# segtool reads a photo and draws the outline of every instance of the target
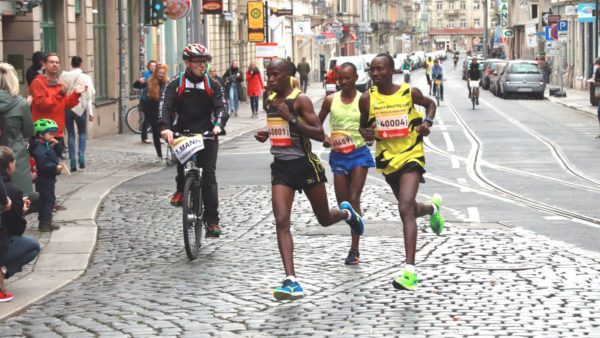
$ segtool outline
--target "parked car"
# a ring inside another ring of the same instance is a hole
[[[526,60],[512,60],[514,61],[509,61],[501,76],[499,83],[499,87],[500,96],[505,99],[512,94],[524,94],[528,96],[533,96],[538,99],[543,99],[544,95],[545,85],[542,74],[536,61]]]
[[[401,67],[404,61],[408,55],[407,53],[397,53],[394,58],[394,62],[395,70],[394,68],[395,73],[401,73]]]
[[[360,56],[362,59],[364,64],[367,71],[368,72],[370,65],[370,64],[373,59],[378,54],[364,54]]]
[[[498,93],[499,93],[497,89],[498,87],[498,83],[500,79],[502,73],[507,64],[506,60],[502,63],[498,63],[495,68],[491,73],[491,75],[489,83],[489,88],[490,92],[494,94],[495,96],[499,96]]]
[[[485,90],[489,89],[490,83],[491,74],[492,72],[499,63],[505,63],[505,61],[500,59],[487,59],[484,64],[483,67],[482,72],[481,85]]]
[[[372,86],[372,82],[362,57],[360,56],[343,56],[341,57],[332,57],[329,62],[330,66],[331,66],[335,60],[335,64],[340,66],[344,63],[349,62],[353,63],[357,67],[358,79],[356,83],[356,87],[359,91],[363,92]]]

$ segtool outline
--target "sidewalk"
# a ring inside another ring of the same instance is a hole
[[[0,321],[24,311],[31,304],[45,297],[81,276],[88,266],[91,256],[95,249],[98,231],[95,219],[102,202],[112,189],[127,181],[142,175],[164,169],[165,163],[155,163],[156,155],[152,144],[143,144],[138,134],[127,133],[106,136],[88,141],[86,157],[86,169],[75,172],[69,177],[59,176],[56,189],[58,203],[68,209],[54,213],[54,222],[61,226],[60,230],[50,233],[41,233],[37,231],[37,215],[28,215],[28,228],[25,234],[39,239],[42,249],[36,260],[6,282],[6,286],[9,292],[14,294],[14,299],[10,302],[0,304]],[[230,117],[226,127],[227,135],[219,138],[221,144],[266,125],[264,112],[260,103],[259,118],[251,118],[251,110],[248,102],[240,102],[239,117]],[[320,83],[313,83],[307,91],[312,100],[316,102],[323,96],[324,92]]]
[[[592,114],[595,116],[597,115],[597,107],[591,105],[589,97],[589,90],[582,90],[565,88],[564,90],[566,93],[566,97],[557,97],[548,95],[548,88],[547,88],[545,96],[547,98],[552,102],[571,108],[575,109]]]

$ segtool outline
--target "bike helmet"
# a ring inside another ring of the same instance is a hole
[[[34,130],[36,135],[45,133],[46,132],[55,132],[58,130],[58,126],[54,120],[48,119],[40,119],[34,122]]]
[[[209,53],[206,47],[201,44],[197,43],[187,45],[183,50],[183,52],[182,56],[183,60],[188,60],[192,58],[193,57],[199,57],[203,56],[208,58],[210,62],[212,58],[212,57]]]

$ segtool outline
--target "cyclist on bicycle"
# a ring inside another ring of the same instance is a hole
[[[454,68],[456,69],[459,58],[459,54],[460,53],[456,52],[455,51],[453,59],[454,63]]]
[[[431,77],[434,83],[433,85],[434,91],[435,93],[436,86],[435,81],[438,80],[443,80],[445,76],[445,74],[444,67],[440,64],[439,59],[436,58],[433,63],[433,65],[431,68]],[[440,85],[440,100],[443,101],[444,99],[444,90],[443,81]]]
[[[173,132],[179,132],[200,133],[206,131],[211,131],[216,135],[222,132],[228,118],[225,101],[220,84],[216,81],[212,81],[206,73],[207,64],[213,59],[204,46],[196,43],[191,44],[184,48],[182,56],[186,66],[186,70],[171,79],[163,91],[159,109],[161,118],[160,122],[162,129],[161,135],[170,145],[173,141]],[[198,153],[197,165],[203,169],[202,176],[202,196],[205,208],[204,221],[208,224],[207,237],[219,237],[221,233],[218,223],[218,187],[215,174],[218,149],[218,140],[215,136],[214,140],[204,140],[205,148]],[[176,191],[171,198],[171,204],[175,206],[182,205],[184,183],[185,179],[183,164],[177,163]],[[176,118],[172,118],[174,112]]]
[[[434,63],[432,60],[431,56],[429,56],[425,64],[425,70],[426,80],[428,84],[429,88],[429,95],[432,95],[432,84],[431,73],[431,69]]]
[[[481,77],[481,70],[476,57],[473,57],[470,64],[468,65],[467,74],[467,82],[468,94],[468,98],[471,99],[471,92],[470,81],[479,81]],[[476,104],[479,105],[479,100],[478,102],[479,94],[479,87],[477,87],[476,90],[477,95],[476,98]]]

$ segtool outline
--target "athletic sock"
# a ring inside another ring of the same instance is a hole
[[[410,272],[414,274],[415,272],[415,265],[409,264],[405,264],[404,270],[405,268],[405,270]]]
[[[297,282],[297,280],[295,276],[289,275],[291,276],[288,276],[284,279],[289,280],[292,282]]]
[[[347,214],[347,216],[345,220],[347,221],[351,221],[352,217],[352,215],[349,210],[344,210]]]

